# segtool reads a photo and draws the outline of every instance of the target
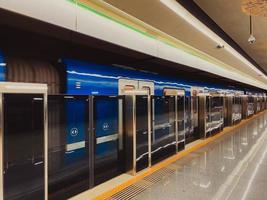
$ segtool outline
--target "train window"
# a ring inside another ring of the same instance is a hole
[[[49,181],[49,199],[66,199],[89,188],[89,145],[88,141],[89,119],[89,113],[88,96],[70,96],[57,95],[48,97],[48,118],[49,148],[48,153],[49,165],[48,169]]]

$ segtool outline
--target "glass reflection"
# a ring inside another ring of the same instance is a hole
[[[207,96],[206,99],[206,136],[210,136],[210,135],[214,134],[223,128],[224,122],[223,102],[223,97],[217,96]]]
[[[235,124],[239,122],[242,118],[242,110],[241,97],[233,97],[233,101],[232,114],[232,120],[233,124]]]
[[[139,171],[143,169],[148,167],[148,118],[148,96],[136,96],[136,171]]]
[[[88,144],[89,117],[88,96],[66,96],[57,95],[48,97],[48,131],[49,135],[48,139],[49,141],[48,156],[49,164],[48,168],[49,182],[49,199],[66,199],[83,191],[89,189],[89,142]]]
[[[185,129],[185,136],[186,142],[187,144],[194,141],[199,138],[198,125],[198,97],[196,96],[184,96],[186,97],[181,97],[180,102],[178,102],[178,107],[179,109],[179,104],[181,105],[182,100],[183,102],[183,98],[185,99],[184,102],[185,107],[184,105],[185,114],[184,116],[185,126],[184,131]]]
[[[178,121],[178,151],[183,150],[185,147],[185,143],[186,137],[187,136],[188,139],[190,134],[188,134],[186,135],[185,126],[185,96],[178,96],[177,99],[177,103]],[[188,132],[190,133],[190,131]],[[187,119],[188,121],[188,118]]]
[[[175,97],[171,96],[161,96],[163,97],[157,96],[159,97],[154,97],[154,121],[152,143],[152,163],[155,163],[167,157],[176,152],[176,148],[175,125]]]
[[[13,94],[5,94],[4,97],[4,161],[3,165],[4,169],[4,200],[18,200],[22,199],[28,200],[35,199],[37,200],[44,199],[44,120],[43,115],[44,117],[43,95]]]
[[[95,176],[94,185],[97,185],[118,175],[122,173],[124,170],[125,163],[123,158],[124,154],[123,149],[123,141],[118,141],[124,139],[119,137],[119,102],[118,98],[114,97],[94,97],[94,122],[95,130],[94,128],[96,138],[95,143],[95,153],[94,176]],[[119,142],[122,143],[120,149],[119,146]]]
[[[212,199],[227,199],[233,189],[239,185],[239,178],[244,172],[246,166],[250,166],[247,163],[253,160],[257,155],[255,152],[255,147],[261,143],[263,137],[266,138],[265,132],[267,129],[266,124],[260,133],[258,127],[265,122],[261,121],[266,117],[266,113],[246,125],[219,139],[207,146],[196,151],[192,155],[177,161],[172,165],[172,169],[176,169],[175,177],[171,176],[164,181],[170,184],[165,186],[170,194],[177,195],[184,199],[192,199],[196,198],[193,194],[197,193],[197,196],[201,199],[207,196]],[[160,187],[157,187],[159,193],[164,192],[164,186],[160,183]],[[153,190],[148,191],[153,194],[158,191]],[[253,133],[257,130],[257,134]]]
[[[248,96],[248,105],[247,112],[247,116],[250,116],[254,114],[254,97],[252,96]]]

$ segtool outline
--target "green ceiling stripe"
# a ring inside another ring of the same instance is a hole
[[[229,70],[229,69],[237,72],[238,73],[242,73],[242,72],[237,70],[229,65],[224,63],[220,61],[217,61],[204,54],[202,54],[192,49],[180,48],[179,48],[170,42],[164,41],[165,40],[160,40],[156,37],[146,32],[140,30],[131,26],[116,19],[110,16],[91,7],[90,6],[80,2],[78,2],[75,0],[65,0],[79,6],[98,15],[115,22],[123,26],[141,34],[148,37],[162,42],[169,46],[183,51],[197,57],[202,59],[208,62]],[[243,73],[244,75],[248,77],[247,75]]]
[[[121,25],[141,34],[147,36],[151,38],[156,39],[156,37],[152,35],[147,33],[147,32],[142,31],[131,26],[118,20],[111,17],[112,16],[107,15],[102,12],[97,11],[99,10],[94,9],[91,7],[81,2],[77,2],[76,0],[66,0],[68,1],[78,5],[83,8],[92,12],[100,16],[104,17]]]

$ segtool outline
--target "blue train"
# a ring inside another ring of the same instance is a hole
[[[4,59],[4,54],[0,53],[1,103],[3,131],[4,138],[1,144],[3,148],[3,158],[1,162],[3,167],[4,199],[43,199],[47,194],[49,199],[66,199],[124,173],[129,173],[133,175],[183,150],[188,143],[198,139],[204,139],[220,132],[224,127],[239,123],[240,121],[266,109],[266,94],[255,91],[237,90],[218,85],[164,76],[152,72],[142,71],[125,67],[108,66],[70,59],[61,59],[57,68],[50,63],[33,60]]]

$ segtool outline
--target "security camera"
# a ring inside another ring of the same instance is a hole
[[[250,35],[250,37],[248,39],[249,44],[252,44],[256,42],[256,38],[252,35]]]
[[[223,44],[219,44],[215,47],[218,49],[223,49],[224,47],[224,45]]]

